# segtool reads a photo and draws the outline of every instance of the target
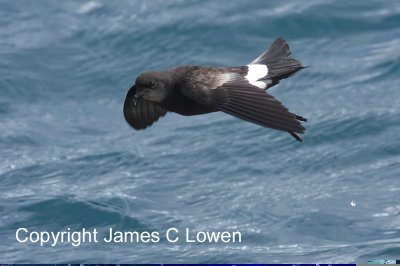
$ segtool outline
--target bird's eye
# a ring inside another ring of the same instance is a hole
[[[155,81],[151,81],[150,84],[151,87],[153,87],[157,84],[156,83]]]

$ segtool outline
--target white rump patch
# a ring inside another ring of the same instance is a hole
[[[265,89],[267,85],[267,81],[258,81],[258,79],[265,77],[268,73],[268,69],[266,65],[260,64],[249,64],[248,66],[247,64],[248,69],[248,73],[247,74],[245,77],[249,82],[249,83],[262,89]]]

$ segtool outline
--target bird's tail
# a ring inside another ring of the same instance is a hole
[[[257,64],[266,65],[268,69],[268,74],[260,80],[265,81],[267,85],[266,89],[275,85],[282,79],[292,76],[293,74],[302,69],[305,68],[300,61],[290,57],[291,54],[290,49],[284,38],[279,38],[274,41],[267,51],[266,51],[252,62],[249,64],[252,65]]]
[[[252,62],[251,61],[250,65],[263,65],[267,66],[267,75],[258,80],[263,81],[266,85],[265,90],[279,83],[280,80],[291,76],[302,69],[305,68],[300,61],[290,57],[291,54],[289,46],[284,38],[279,38],[274,41],[267,51],[266,51]],[[297,120],[305,122],[308,120],[303,117],[296,114],[292,113],[293,117]],[[288,131],[295,139],[301,142],[303,141],[296,133],[292,131]]]

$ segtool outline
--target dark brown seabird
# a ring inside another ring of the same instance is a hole
[[[239,118],[259,125],[289,132],[295,139],[301,142],[303,140],[295,133],[304,133],[305,129],[299,121],[308,121],[305,118],[291,112],[265,90],[279,83],[280,80],[289,77],[304,67],[301,62],[289,56],[291,52],[284,38],[277,38],[268,50],[246,66],[230,67],[186,66],[180,66],[167,70],[155,70],[145,72],[139,75],[127,94],[124,105],[124,115],[127,122],[136,130],[144,129],[152,124],[169,111],[187,116],[204,114],[212,112],[221,111]]]

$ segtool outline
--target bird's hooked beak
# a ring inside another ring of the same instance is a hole
[[[133,102],[134,106],[136,106],[138,101],[143,95],[143,93],[139,92],[136,90],[136,92],[133,97]]]

